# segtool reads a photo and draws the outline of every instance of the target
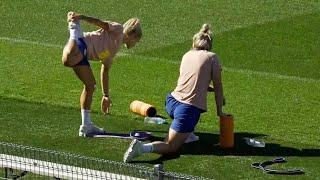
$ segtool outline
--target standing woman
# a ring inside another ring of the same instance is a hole
[[[131,162],[135,157],[139,156],[143,153],[150,153],[167,154],[177,152],[194,130],[197,124],[201,114],[207,110],[207,92],[215,90],[216,116],[225,116],[222,110],[223,102],[223,91],[221,79],[221,67],[217,55],[214,53],[210,52],[213,43],[210,30],[208,25],[204,24],[199,32],[194,35],[192,49],[183,56],[180,67],[180,73],[177,85],[173,92],[168,95],[166,99],[166,112],[174,119],[169,130],[168,136],[164,142],[158,141],[150,143],[144,144],[137,140],[132,141],[124,156],[123,161],[126,162]],[[214,89],[209,87],[211,82],[213,83]]]
[[[96,126],[91,122],[90,115],[90,110],[92,102],[92,97],[96,86],[96,82],[90,65],[89,60],[98,60],[102,63],[100,76],[103,95],[101,102],[101,109],[104,114],[109,113],[111,101],[109,93],[109,72],[113,59],[118,51],[121,44],[124,44],[128,49],[134,47],[136,43],[140,40],[142,33],[139,19],[135,18],[131,18],[123,25],[115,22],[105,21],[73,12],[68,12],[67,17],[68,25],[70,33],[70,37],[64,48],[62,58],[62,62],[65,66],[73,68],[74,71],[77,76],[84,84],[84,88],[80,97],[80,102],[82,121],[79,131],[79,136],[85,137],[103,133],[106,133],[103,129]],[[81,20],[101,28],[96,31],[83,33],[80,26],[80,22]]]

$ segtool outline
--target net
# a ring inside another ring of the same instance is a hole
[[[89,157],[80,156],[75,154],[54,151],[38,148],[3,142],[0,142],[0,166],[3,170],[2,175],[3,179],[61,179],[98,180],[102,179],[107,180],[115,179],[124,180],[157,179],[205,179],[207,178],[198,177],[176,173],[168,172],[164,172],[162,165],[156,165],[152,168],[119,162]]]

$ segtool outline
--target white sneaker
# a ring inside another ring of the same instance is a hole
[[[101,135],[106,134],[106,131],[102,128],[97,127],[97,126],[92,123],[93,124],[85,125],[80,125],[79,132],[79,136],[84,137],[91,137],[95,135]]]
[[[135,158],[141,155],[142,153],[142,143],[136,139],[134,139],[131,143],[129,147],[125,153],[123,158],[123,162],[127,163],[132,161]]]
[[[244,138],[247,145],[254,147],[265,147],[265,142],[260,141],[250,138]]]
[[[185,143],[189,143],[194,142],[199,140],[199,136],[197,136],[192,132],[185,141]]]

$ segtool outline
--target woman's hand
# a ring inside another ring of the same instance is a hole
[[[75,22],[80,20],[81,18],[81,14],[80,14],[73,12],[68,12],[67,18],[67,22]]]
[[[111,105],[111,99],[109,97],[103,96],[101,102],[101,111],[105,114],[103,115],[109,114],[109,110]]]

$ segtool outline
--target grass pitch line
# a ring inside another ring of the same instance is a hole
[[[241,74],[254,75],[264,76],[290,80],[299,81],[310,83],[320,83],[320,80],[316,79],[299,77],[297,76],[293,76],[283,75],[276,73],[272,73],[257,71],[255,71],[247,69],[242,69],[226,67],[224,65],[223,69],[228,72],[241,73]],[[28,44],[47,47],[52,47],[62,49],[63,47],[64,46],[50,43],[40,42],[22,39],[17,38],[1,37],[0,36],[0,40],[7,41],[12,42],[10,43]],[[121,52],[116,55],[121,56],[132,56],[141,60],[150,61],[162,62],[174,64],[180,64],[180,62],[162,58],[139,55],[123,53],[122,54]]]
[[[13,43],[28,44],[40,46],[49,47],[59,48],[63,48],[63,46],[55,44],[50,43],[40,42],[28,40],[16,38],[2,37],[0,37],[0,40],[12,42],[10,43]]]
[[[310,83],[320,83],[320,80],[317,79],[307,78],[295,76],[282,75],[277,73],[272,73],[259,71],[255,71],[247,69],[230,68],[230,67],[223,66],[223,70],[229,72],[244,74],[249,75],[254,75],[270,77],[274,77],[274,78],[290,80],[299,81]],[[122,56],[132,56],[136,58],[139,58],[139,60],[152,61],[158,61],[166,63],[176,64],[180,65],[180,61],[175,61],[162,58],[155,57],[141,56],[143,55],[127,54],[123,53],[119,55]]]
[[[247,69],[240,69],[227,67],[223,67],[224,70],[230,72],[245,74],[250,75],[257,75],[261,76],[274,77],[280,79],[292,80],[296,81],[300,81],[310,83],[320,83],[320,80],[309,78],[307,78],[295,76],[282,75],[277,73],[271,73],[259,71],[255,71]]]

